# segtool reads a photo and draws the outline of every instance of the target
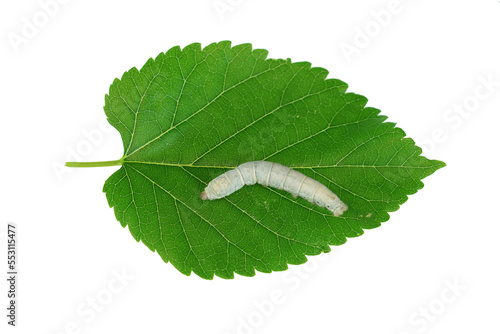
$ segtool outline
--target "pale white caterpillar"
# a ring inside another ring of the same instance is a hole
[[[295,197],[299,196],[322,207],[325,207],[332,212],[337,217],[343,214],[349,208],[335,194],[324,185],[317,181],[297,171],[277,163],[265,161],[254,161],[241,164],[236,168],[228,171],[212,180],[203,191],[200,196],[202,200],[213,200],[225,197],[240,189],[245,185],[253,185],[257,183],[265,186],[269,186],[289,192]]]

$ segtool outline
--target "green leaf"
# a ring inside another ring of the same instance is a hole
[[[396,211],[407,197],[423,187],[422,179],[446,164],[420,156],[422,151],[403,131],[379,115],[379,110],[367,106],[366,97],[346,92],[348,84],[336,79],[326,79],[328,72],[321,68],[312,68],[308,62],[292,63],[290,59],[266,59],[267,51],[259,49],[252,50],[250,43],[231,47],[230,42],[219,42],[201,49],[200,44],[191,44],[183,49],[175,47],[153,59],[149,59],[140,70],[133,68],[112,83],[104,108],[109,121],[121,134],[124,147],[123,158],[109,164],[123,164],[106,182],[103,188],[108,200],[122,226],[128,226],[132,235],[188,276],[191,272],[210,280],[214,275],[231,279],[235,273],[246,276],[254,276],[255,270],[266,272],[285,270],[289,264],[306,263],[306,256],[329,252],[331,245],[341,245],[350,237],[355,237],[389,219],[389,212]],[[225,198],[212,201],[202,201],[199,196],[209,181],[246,161],[267,160],[285,165],[321,182],[338,195],[349,208],[341,217],[335,217],[326,209],[283,191],[257,185],[247,186]]]

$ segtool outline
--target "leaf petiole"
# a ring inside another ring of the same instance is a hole
[[[70,167],[101,167],[114,166],[118,166],[123,164],[123,158],[121,158],[121,159],[109,161],[86,162],[66,162],[65,166]]]

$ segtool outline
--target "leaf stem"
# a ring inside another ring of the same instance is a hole
[[[66,162],[65,166],[70,167],[101,167],[114,166],[118,166],[123,164],[123,158],[121,158],[121,159],[109,161],[86,162]]]

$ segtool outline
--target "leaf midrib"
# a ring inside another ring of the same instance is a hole
[[[290,165],[289,168],[298,169],[310,169],[335,168],[393,168],[416,169],[433,169],[437,166],[416,166],[394,165],[340,165],[336,164],[334,165],[299,166]],[[238,166],[230,166],[208,165],[195,165],[187,163],[183,164],[175,163],[170,163],[147,161],[137,161],[127,160],[123,163],[131,163],[144,164],[159,165],[175,167],[201,168],[205,168],[210,169],[210,168],[219,169],[234,169]],[[262,159],[266,160],[267,158]]]

